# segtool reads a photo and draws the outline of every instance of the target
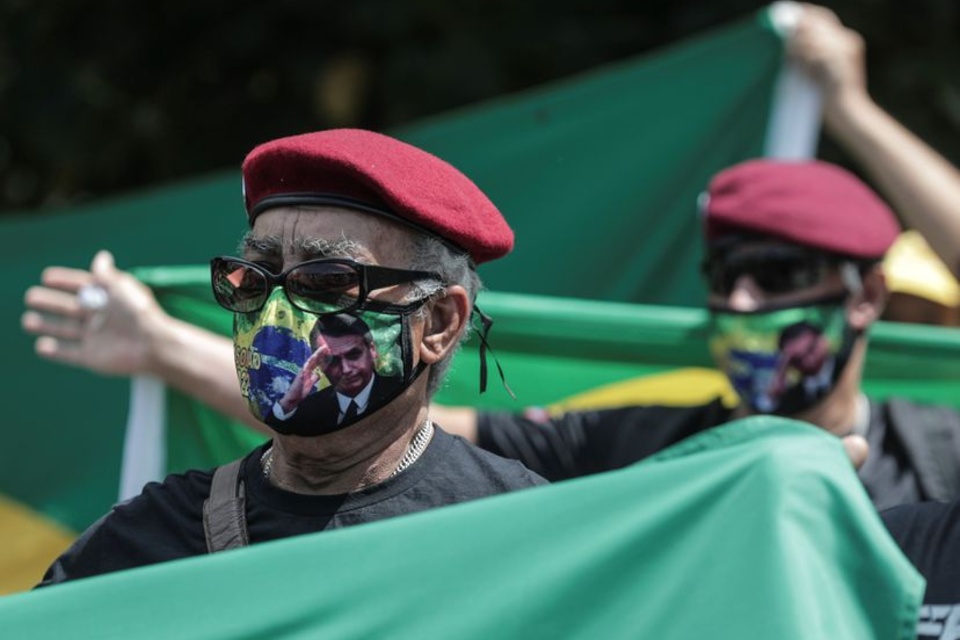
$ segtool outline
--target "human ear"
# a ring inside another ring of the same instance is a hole
[[[848,304],[847,312],[848,322],[854,330],[862,331],[866,329],[881,316],[889,295],[881,268],[878,264],[871,268],[863,274],[861,279],[862,287],[860,291],[853,295],[851,300]]]
[[[455,347],[461,333],[465,330],[469,319],[470,303],[466,290],[462,286],[454,285],[447,288],[443,296],[431,302],[426,315],[420,347],[420,359],[428,365],[440,360]]]

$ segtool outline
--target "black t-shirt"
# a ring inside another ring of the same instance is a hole
[[[296,494],[276,487],[264,479],[259,461],[267,445],[260,446],[244,458],[240,476],[245,485],[247,526],[251,544],[364,523],[543,484],[545,480],[517,462],[500,458],[438,429],[420,459],[397,476],[372,487],[344,495],[320,496]],[[101,520],[94,524],[49,568],[39,586],[207,553],[202,517],[203,504],[210,492],[213,471],[193,471],[168,476],[162,483],[149,483],[140,495],[117,506]]]
[[[591,411],[574,411],[543,420],[512,413],[478,413],[478,442],[481,447],[504,457],[516,459],[552,482],[620,468],[635,463],[688,437],[731,420],[733,412],[724,406],[719,398],[706,404],[686,407],[637,406]],[[870,402],[870,424],[867,436],[871,454],[859,472],[859,476],[875,505],[880,509],[930,498],[921,491],[916,464],[922,463],[908,454],[891,423],[890,412],[886,404]]]
[[[960,637],[960,502],[940,503],[934,501],[915,504],[898,506],[881,512],[881,517],[891,534],[910,561],[926,579],[927,585],[917,630],[919,638],[954,639]]]
[[[903,442],[892,425],[892,418],[887,404],[870,402],[870,424],[866,437],[869,447],[869,454],[867,459],[857,472],[876,508],[880,510],[903,504],[915,503],[925,499],[931,499],[922,490],[916,465],[924,462],[920,460],[914,460],[907,450]]]

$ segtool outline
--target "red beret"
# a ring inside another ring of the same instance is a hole
[[[344,206],[388,217],[436,236],[471,256],[475,264],[501,257],[512,250],[514,239],[512,231],[496,207],[470,179],[446,162],[420,149],[385,135],[357,129],[335,129],[282,138],[259,145],[248,154],[242,166],[245,203],[251,227],[258,214],[269,208],[315,204]]]
[[[871,190],[851,173],[837,166],[821,161],[794,162],[760,159],[740,163],[717,174],[710,182],[705,205],[705,230],[708,241],[733,233],[749,232],[770,236],[822,250],[858,258],[880,259],[899,234],[899,224],[889,207]]]

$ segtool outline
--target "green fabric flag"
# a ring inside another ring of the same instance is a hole
[[[701,261],[700,224],[695,202],[713,174],[739,160],[764,155],[774,84],[781,67],[782,44],[765,13],[656,53],[542,89],[426,121],[397,131],[399,136],[454,162],[498,204],[516,233],[515,253],[484,267],[483,276],[491,290],[698,307],[704,293],[697,268]]]
[[[708,347],[708,313],[703,309],[642,305],[484,291],[478,297],[478,305],[495,320],[489,341],[517,398],[513,399],[502,387],[491,358],[487,393],[479,394],[479,342],[471,337],[457,356],[447,383],[436,398],[443,404],[465,404],[491,409],[521,409],[529,405],[552,405],[589,390],[627,384],[636,379],[694,368],[698,371],[714,366]],[[960,329],[881,322],[871,328],[864,383],[866,394],[878,399],[901,395],[922,402],[960,407]],[[208,268],[186,266],[137,269],[135,274],[152,287],[162,305],[174,315],[226,336],[231,334],[232,315],[216,305],[210,292]],[[700,397],[701,389],[685,389],[677,401]],[[725,393],[725,388],[710,387],[706,399]],[[609,401],[637,403],[635,396]],[[724,377],[717,372],[711,372],[718,380]],[[639,387],[623,387],[643,393]]]
[[[12,638],[128,639],[325,638],[329,640],[453,638],[656,638],[663,640],[758,638],[856,640],[913,638],[924,583],[886,533],[837,440],[810,425],[763,416],[733,423],[690,439],[648,461],[623,470],[346,529],[255,545],[245,549],[121,572],[0,599],[0,636]]]

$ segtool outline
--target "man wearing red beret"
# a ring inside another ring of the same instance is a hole
[[[417,148],[379,134],[357,130],[333,130],[274,140],[255,148],[243,162],[244,194],[250,230],[242,242],[242,257],[222,256],[211,261],[213,291],[219,303],[234,313],[234,364],[245,404],[256,421],[271,423],[274,438],[242,459],[213,471],[193,471],[148,484],[140,495],[120,505],[86,531],[46,572],[43,585],[296,535],[357,524],[542,484],[546,481],[516,462],[495,456],[433,427],[427,405],[469,324],[479,283],[474,265],[505,255],[512,247],[514,235],[496,208],[470,180],[447,163]],[[184,342],[162,357],[197,363],[193,386],[220,374],[221,360]],[[284,420],[269,420],[272,410],[297,385],[296,415]],[[362,404],[362,409],[344,406],[329,389],[348,389],[348,404]],[[330,339],[310,339],[319,323]],[[375,385],[373,369],[393,384]],[[351,368],[343,363],[350,358],[364,364]]]
[[[705,272],[711,321],[710,346],[719,368],[724,371],[743,401],[733,412],[718,400],[696,407],[635,406],[601,411],[571,412],[551,419],[538,414],[477,413],[466,408],[435,414],[446,428],[453,428],[492,452],[518,459],[551,481],[624,467],[691,435],[736,418],[757,413],[774,413],[810,422],[838,436],[850,436],[852,457],[863,459],[858,474],[878,508],[930,499],[945,500],[960,497],[960,416],[945,408],[923,407],[901,400],[869,401],[861,391],[861,375],[867,348],[867,330],[880,315],[887,294],[879,262],[898,234],[898,225],[890,209],[856,177],[839,167],[818,161],[786,162],[753,159],[715,175],[702,202],[706,248]]]

